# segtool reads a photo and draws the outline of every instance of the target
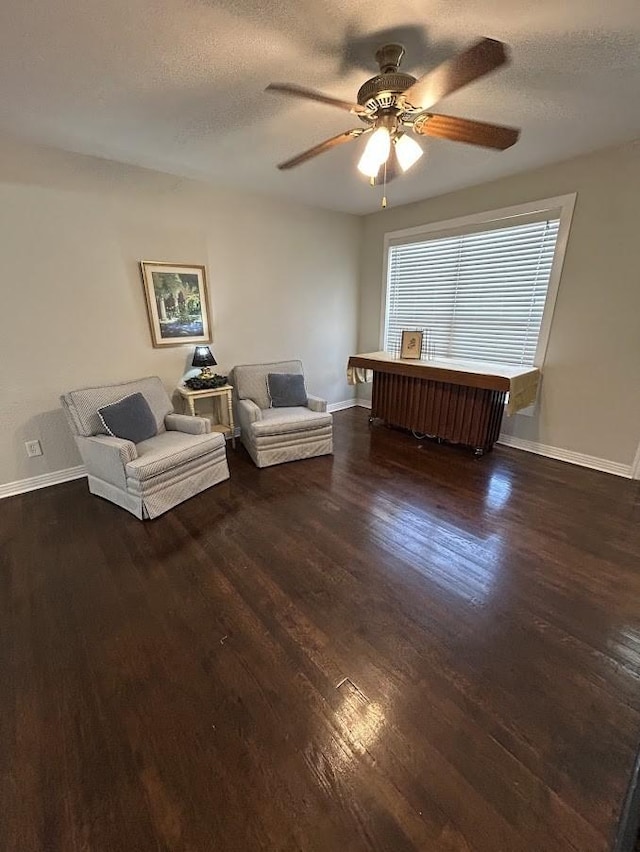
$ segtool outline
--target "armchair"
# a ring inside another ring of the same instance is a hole
[[[327,405],[325,400],[308,395],[308,406],[271,408],[267,385],[267,373],[290,373],[303,374],[302,363],[298,360],[262,364],[237,366],[233,368],[230,380],[236,397],[238,419],[241,429],[241,440],[257,467],[264,467],[295,460],[333,453],[332,434],[332,415],[326,411]]]
[[[87,470],[89,491],[116,503],[141,519],[154,518],[205,489],[229,477],[224,436],[211,432],[210,422],[205,418],[177,414],[159,377],[149,377],[125,383],[70,391],[61,397],[61,402]],[[145,398],[156,420],[157,434],[153,437],[137,443],[106,435],[97,410],[134,392],[140,392]]]

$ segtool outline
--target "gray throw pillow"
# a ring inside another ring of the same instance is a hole
[[[137,444],[156,435],[157,429],[156,421],[147,401],[140,392],[136,392],[116,402],[98,409],[98,414],[108,434]]]
[[[280,373],[268,373],[267,382],[268,391],[272,408],[299,406],[307,406],[308,399],[304,381],[304,376],[302,374]]]

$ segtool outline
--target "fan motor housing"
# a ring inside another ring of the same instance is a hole
[[[357,96],[357,103],[372,111],[396,106],[398,96],[413,85],[417,81],[413,76],[397,71],[377,75],[366,81],[359,90]]]

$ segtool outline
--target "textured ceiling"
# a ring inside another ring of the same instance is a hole
[[[638,0],[445,0],[401,0],[384,4],[354,0],[296,1],[270,0],[25,0],[15,4],[5,1],[0,12],[0,129],[43,144],[294,199],[332,209],[361,213],[378,209],[380,190],[371,189],[354,167],[365,140],[348,144],[287,173],[278,172],[274,164],[359,122],[355,117],[325,105],[300,102],[262,92],[268,81],[293,82],[353,100],[360,84],[377,71],[372,53],[385,40],[401,40],[408,50],[402,69],[417,76],[482,35],[500,39],[512,46],[512,66],[465,88],[437,105],[441,112],[522,127],[522,139],[513,149],[499,153],[439,140],[422,140],[428,154],[408,175],[397,179],[388,190],[391,205],[406,203],[640,136],[640,6]]]

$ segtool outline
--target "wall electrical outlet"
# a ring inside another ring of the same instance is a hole
[[[26,452],[28,457],[33,457],[42,456],[43,454],[42,448],[39,440],[26,441],[25,444]]]

